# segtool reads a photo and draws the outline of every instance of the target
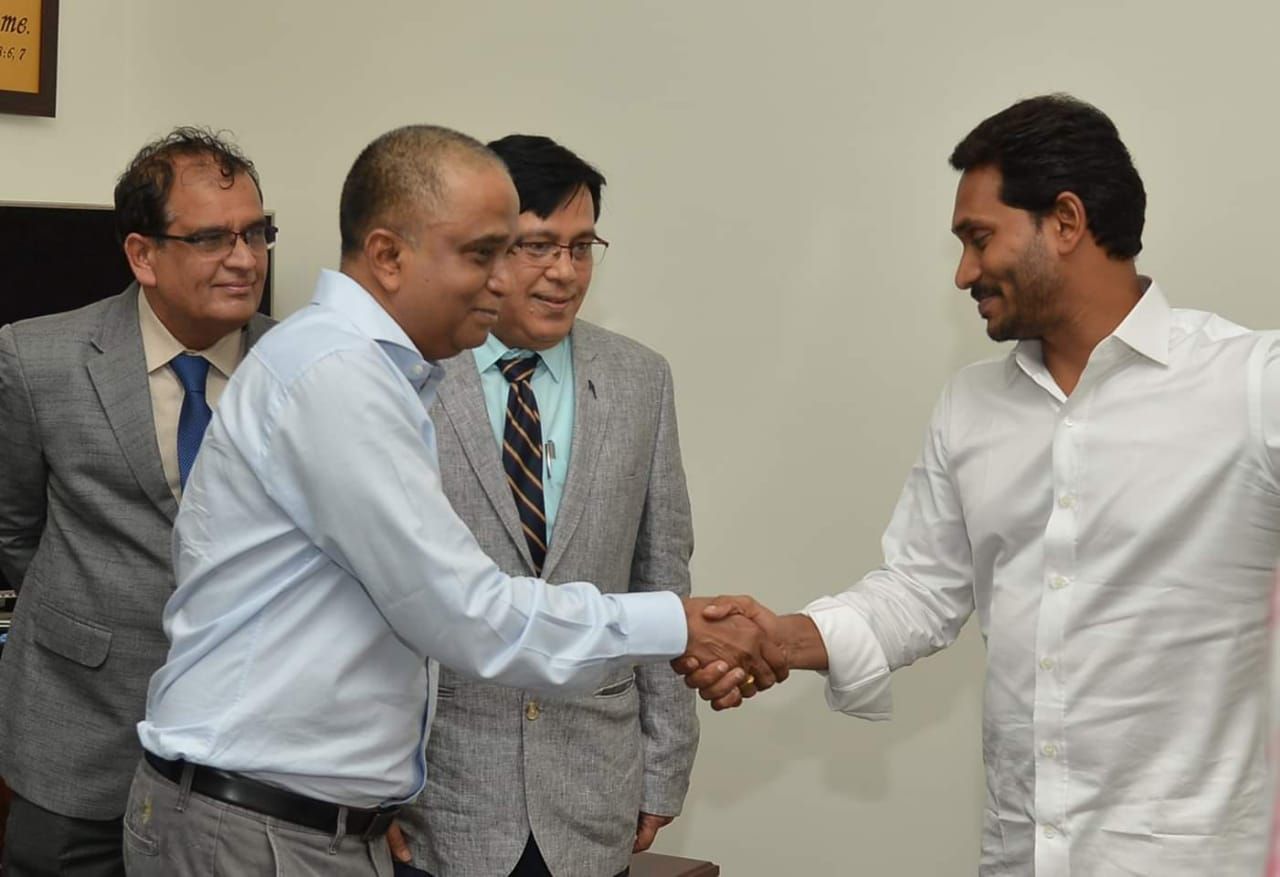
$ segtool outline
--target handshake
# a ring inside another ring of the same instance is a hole
[[[688,626],[688,640],[685,654],[671,662],[673,669],[717,711],[740,706],[744,700],[785,680],[791,669],[827,669],[827,652],[817,628],[806,615],[778,616],[749,596],[720,596],[712,598],[687,598],[683,600]]]

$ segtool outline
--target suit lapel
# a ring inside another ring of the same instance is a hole
[[[91,342],[101,355],[89,361],[88,371],[104,412],[125,459],[144,493],[171,521],[176,517],[178,507],[165,477],[157,443],[154,418],[137,309],[138,286],[134,284],[106,310],[98,335]]]
[[[542,575],[547,579],[566,552],[566,548],[583,516],[607,427],[613,383],[608,356],[599,356],[598,338],[590,325],[578,321],[572,333],[574,376],[574,423],[570,466]]]
[[[440,389],[439,397],[442,408],[456,432],[466,458],[501,521],[531,570],[532,561],[509,485],[498,454],[485,403],[483,390],[473,354],[469,350],[445,362],[447,377]]]

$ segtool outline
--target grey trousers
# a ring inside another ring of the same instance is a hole
[[[7,825],[6,847],[4,851],[4,877],[124,877],[121,844],[121,819],[92,820],[67,817],[44,809],[14,793]]]
[[[134,776],[124,823],[124,858],[128,877],[209,877],[213,875],[236,875],[240,877],[327,877],[334,874],[343,877],[392,877],[392,861],[384,837],[366,843],[357,836],[325,834],[193,793],[159,775],[147,762],[141,760]]]

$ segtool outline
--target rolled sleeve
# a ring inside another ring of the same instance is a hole
[[[892,712],[890,669],[884,650],[862,613],[839,597],[823,597],[809,604],[800,612],[812,620],[820,633],[828,654],[829,666],[826,674],[826,699],[830,709],[864,719],[879,721],[888,720]]]

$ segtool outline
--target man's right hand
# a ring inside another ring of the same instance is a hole
[[[699,688],[702,696],[717,710],[738,706],[743,700],[786,679],[789,673],[787,655],[776,640],[734,602],[745,598],[684,598],[684,603],[689,632],[686,654],[672,662],[673,667],[684,676],[688,673],[683,667],[702,668],[707,671],[701,678],[708,680],[704,686],[690,685]]]
[[[706,620],[716,623],[735,617],[750,620],[759,628],[772,649],[784,656],[788,669],[827,670],[828,656],[820,632],[809,617],[798,614],[779,616],[749,596],[721,596],[712,599],[702,612]],[[695,689],[718,710],[739,706],[756,692],[753,687],[742,685],[748,674],[723,661],[706,662],[691,652],[671,662],[673,669],[684,677],[687,685]]]

